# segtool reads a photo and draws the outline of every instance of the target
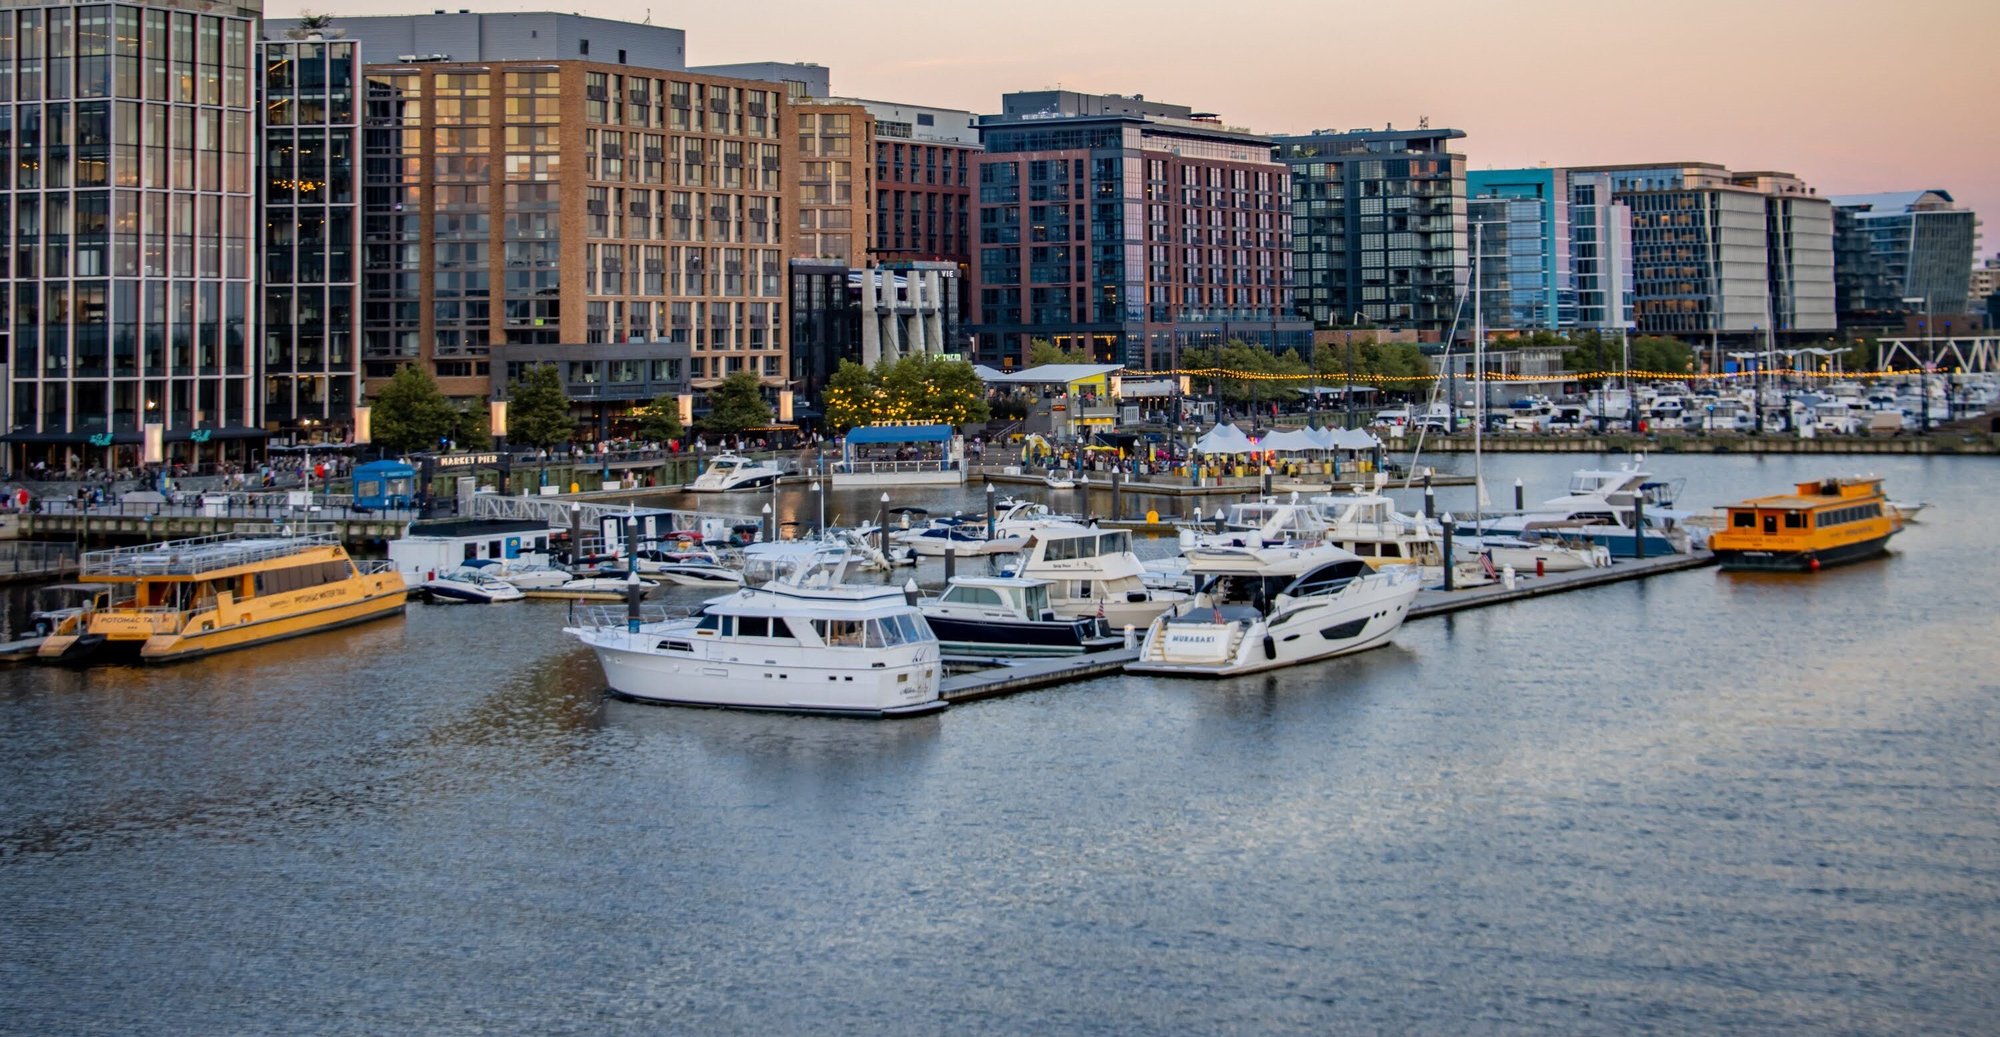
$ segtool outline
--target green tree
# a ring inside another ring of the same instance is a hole
[[[385,449],[399,453],[439,449],[442,440],[450,437],[458,420],[458,413],[446,399],[428,373],[415,365],[402,367],[376,397],[371,410],[372,438]]]
[[[549,448],[568,442],[574,435],[577,421],[571,411],[571,403],[559,372],[554,364],[535,364],[508,386],[508,436],[510,440],[541,448]]]
[[[736,435],[752,428],[770,425],[773,412],[762,396],[761,383],[756,375],[748,371],[736,371],[709,392],[709,412],[699,423],[704,432],[716,435]]]
[[[1028,361],[1029,367],[1050,364],[1088,363],[1088,356],[1079,350],[1061,348],[1045,339],[1035,338],[1029,343]]]
[[[987,420],[991,413],[984,386],[970,363],[917,354],[891,363],[885,360],[871,371],[847,360],[831,377],[823,397],[827,425],[837,431],[877,423],[949,424],[955,426]]]
[[[490,410],[486,407],[472,402],[455,408],[451,436],[452,441],[462,450],[488,450],[494,445],[490,430]]]
[[[679,402],[674,394],[662,394],[634,414],[638,434],[644,440],[659,443],[680,439],[685,433],[685,428],[680,418]]]
[[[830,430],[837,432],[872,423],[882,409],[880,387],[869,369],[851,360],[843,360],[829,379],[822,396],[824,421]]]
[[[1694,370],[1694,349],[1677,338],[1662,336],[1639,336],[1631,340],[1632,367],[1635,371],[1675,375],[1683,375]]]

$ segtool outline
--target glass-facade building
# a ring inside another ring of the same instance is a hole
[[[1291,169],[1294,193],[1291,227],[1299,313],[1321,327],[1366,321],[1384,326],[1443,331],[1451,326],[1465,290],[1468,253],[1465,156],[1449,151],[1450,142],[1466,136],[1460,130],[1422,128],[1410,131],[1385,130],[1327,131],[1273,138],[1276,157]]]
[[[1838,310],[1843,325],[1900,323],[1903,314],[1962,314],[1968,311],[1978,222],[1974,212],[1956,207],[1948,191],[1930,190],[1833,197],[1836,226],[1836,289]],[[1912,298],[1923,300],[1914,304],[1903,301]]]
[[[19,5],[0,9],[0,313],[6,314],[9,461],[15,471],[36,460],[56,469],[139,464],[144,425],[161,424],[169,460],[198,463],[248,459],[249,440],[262,439],[251,338],[256,325],[256,57],[257,7],[155,1],[147,4]]]
[[[1486,327],[1520,330],[1559,330],[1574,327],[1577,319],[1575,279],[1573,271],[1568,173],[1559,169],[1473,171],[1467,175],[1469,235]]]
[[[1172,369],[1187,348],[1220,346],[1234,340],[1276,351],[1311,352],[1311,325],[1294,317],[1291,284],[1290,179],[1285,167],[1271,159],[1268,138],[1225,127],[1215,118],[1152,102],[1141,110],[1091,114],[1023,109],[1022,99],[1056,96],[1045,92],[1003,98],[1006,114],[983,118],[984,152],[976,161],[977,242],[973,256],[975,361],[1003,369],[1024,365],[1030,341],[1041,338],[1101,363],[1118,363],[1137,369]],[[1070,95],[1085,101],[1128,100],[1111,95]],[[1095,103],[1076,111],[1102,112],[1108,106]]]
[[[1834,330],[1832,206],[1793,175],[1767,172],[1733,173],[1717,164],[1605,166],[1571,171],[1603,175],[1616,200],[1631,208],[1635,323],[1640,333],[1715,339],[1730,336],[1752,341],[1764,334],[1809,336]]]
[[[276,433],[305,441],[342,440],[359,396],[361,218],[359,181],[362,59],[355,41],[306,36],[301,39],[273,40],[262,44],[265,115],[262,168],[264,235],[261,375],[264,421]]]
[[[1634,326],[1631,210],[1616,199],[1607,175],[1570,172],[1568,176],[1572,267],[1576,286],[1577,327],[1602,331],[1627,330]]]

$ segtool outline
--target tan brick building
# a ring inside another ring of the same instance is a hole
[[[790,114],[780,85],[686,72],[679,31],[568,15],[456,15],[342,20],[363,41],[365,62],[363,360],[366,379],[375,387],[406,363],[422,363],[453,398],[483,398],[510,373],[495,365],[561,359],[573,396],[629,409],[667,382],[668,363],[702,389],[741,369],[777,385],[787,370],[785,263],[790,237],[784,202]]]

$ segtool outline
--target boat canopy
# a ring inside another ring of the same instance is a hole
[[[905,425],[901,426],[869,426],[852,429],[846,435],[845,440],[848,445],[929,442],[947,442],[954,436],[950,425]]]

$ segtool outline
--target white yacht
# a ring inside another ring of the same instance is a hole
[[[1014,564],[1003,574],[1049,581],[1051,605],[1060,616],[1101,617],[1114,631],[1128,625],[1142,628],[1163,612],[1190,599],[1186,593],[1147,586],[1146,568],[1132,551],[1130,532],[1085,526],[1049,525],[1030,531]]]
[[[920,613],[895,586],[853,586],[839,581],[843,568],[806,565],[792,577],[710,600],[693,615],[669,618],[661,610],[646,610],[635,630],[622,607],[590,609],[564,631],[595,650],[611,688],[622,696],[647,702],[864,717],[914,716],[943,709],[948,704],[938,696],[942,667],[939,642]]]
[[[1612,563],[1611,551],[1606,545],[1590,542],[1582,527],[1538,526],[1532,524],[1518,536],[1489,538],[1467,547],[1485,554],[1496,570],[1511,567],[1519,574],[1537,574],[1609,567]]]
[[[1410,565],[1436,567],[1442,566],[1441,527],[1425,517],[1397,512],[1394,501],[1381,491],[1381,481],[1373,491],[1357,485],[1351,493],[1315,496],[1310,502],[1328,529],[1324,539],[1362,558],[1369,566]]]
[[[1072,473],[1065,469],[1050,469],[1044,476],[1045,485],[1052,489],[1061,490],[1073,490],[1076,486],[1076,482]]]
[[[709,460],[700,474],[685,488],[695,492],[724,492],[769,486],[786,473],[774,461],[760,461],[732,453],[722,453]]]
[[[1028,534],[1035,529],[1052,525],[1082,525],[1076,519],[1055,514],[1045,505],[1038,502],[1009,498],[997,502],[994,507],[993,535],[988,537],[986,516],[980,515],[961,515],[932,521],[929,525],[893,533],[892,542],[908,547],[919,556],[941,557],[949,550],[960,557],[1018,552],[1022,547]]]
[[[671,550],[641,549],[636,560],[637,569],[643,576],[681,586],[705,586],[723,589],[742,586],[745,581],[742,572],[730,566],[719,553],[709,548],[691,546],[683,549]]]
[[[521,589],[495,575],[491,575],[477,567],[461,567],[438,574],[418,585],[416,591],[426,602],[440,604],[462,603],[491,604],[522,600],[525,596]]]
[[[1491,516],[1479,521],[1460,521],[1454,532],[1464,536],[1520,536],[1533,527],[1561,527],[1607,548],[1616,559],[1636,556],[1640,534],[1633,528],[1639,507],[1643,505],[1645,553],[1650,557],[1683,554],[1705,542],[1705,532],[1684,523],[1685,514],[1671,508],[1685,480],[1658,481],[1635,461],[1614,470],[1580,469],[1573,473],[1566,495],[1544,501],[1522,513]]]
[[[1218,551],[1189,564],[1201,584],[1192,602],[1157,618],[1148,631],[1137,660],[1127,665],[1127,672],[1220,677],[1268,670],[1384,645],[1401,625],[1421,585],[1420,572],[1409,566],[1372,571],[1363,559],[1332,546],[1243,548],[1231,555]]]

